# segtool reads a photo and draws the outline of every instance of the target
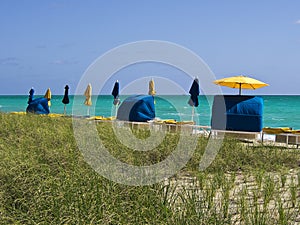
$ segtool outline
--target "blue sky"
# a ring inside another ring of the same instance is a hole
[[[0,94],[23,94],[27,95],[30,88],[34,87],[37,94],[43,94],[49,86],[54,94],[63,94],[64,85],[69,84],[71,95],[75,91],[77,84],[90,64],[106,52],[113,48],[127,43],[144,40],[161,40],[175,43],[189,49],[201,57],[214,73],[217,79],[230,76],[243,74],[256,78],[270,84],[270,86],[253,91],[243,91],[250,94],[299,94],[300,56],[300,1],[296,0],[261,1],[221,0],[199,1],[153,0],[149,1],[135,0],[118,1],[90,0],[84,1],[72,0],[29,0],[25,1],[15,0],[0,0],[0,79]],[[147,65],[126,70],[138,79],[146,74],[151,76],[151,68]],[[173,72],[163,67],[158,67],[153,70],[155,76],[162,74],[170,79],[175,76],[180,80],[181,75]],[[182,76],[182,82],[184,89],[188,89],[191,81]],[[157,92],[164,93],[172,93],[173,89],[165,86]],[[110,93],[113,79],[106,86],[104,93]],[[223,88],[224,93],[237,93],[238,91],[227,88]],[[133,86],[130,91],[139,90],[140,85]]]

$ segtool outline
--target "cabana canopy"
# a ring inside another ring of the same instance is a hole
[[[27,112],[38,114],[49,114],[50,112],[50,111],[48,103],[48,99],[44,98],[39,98],[35,99],[32,99],[34,100],[30,101],[26,109],[26,113]]]
[[[145,122],[154,119],[155,117],[154,97],[150,95],[135,95],[129,97],[123,101],[118,110],[117,115],[117,119],[121,120],[130,121],[141,122]]]
[[[223,130],[241,131],[258,132],[262,131],[263,124],[262,120],[263,112],[263,101],[262,97],[252,96],[228,95],[219,95],[215,96],[212,109],[212,116],[211,125],[212,129]]]

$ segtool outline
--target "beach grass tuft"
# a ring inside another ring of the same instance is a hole
[[[299,168],[300,154],[298,149],[287,149],[274,146],[250,146],[232,139],[225,140],[215,160],[203,173],[199,171],[199,163],[208,141],[205,137],[198,137],[198,144],[193,156],[184,168],[179,173],[164,181],[156,184],[145,186],[129,186],[115,183],[99,175],[87,164],[77,146],[73,135],[72,118],[68,117],[51,118],[46,116],[0,114],[0,224],[229,224],[233,223],[244,224],[292,224],[298,221],[300,205],[299,192]],[[161,144],[151,151],[133,151],[127,147],[122,145],[115,136],[111,123],[98,123],[97,128],[99,135],[112,155],[127,163],[135,165],[149,165],[162,161],[171,153],[178,142],[179,134],[175,133],[168,133]],[[145,141],[150,135],[148,131],[134,130],[134,136]]]

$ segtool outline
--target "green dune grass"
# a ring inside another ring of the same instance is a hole
[[[291,169],[295,170],[299,167],[300,157],[299,151],[271,146],[261,146],[255,147],[242,144],[234,140],[226,140],[213,163],[205,172],[199,172],[198,167],[207,142],[207,138],[199,137],[198,145],[193,157],[181,172],[165,182],[146,186],[133,187],[115,183],[97,174],[86,162],[77,147],[73,134],[71,118],[50,118],[46,116],[0,114],[0,224],[7,224],[227,224],[237,221],[244,223],[257,221],[262,224],[289,223],[294,220],[300,208],[298,193],[300,185],[298,181],[288,182],[285,176]],[[125,162],[136,165],[150,165],[161,161],[171,153],[178,140],[178,134],[172,132],[166,136],[162,144],[152,151],[146,152],[132,151],[121,144],[115,137],[110,123],[99,123],[97,127],[99,135],[111,154]],[[236,177],[240,172],[247,177],[254,176],[257,187],[251,196],[256,195],[258,204],[260,197],[266,202],[275,201],[276,208],[270,213],[266,205],[262,211],[246,201],[250,188],[237,193],[238,218],[230,210],[231,205],[230,191],[235,185]],[[195,178],[194,188],[188,190],[184,185],[178,190],[174,180],[181,180],[182,174]],[[289,193],[289,202],[292,206],[287,206],[277,192],[277,184]],[[137,138],[146,139],[149,135],[148,130],[133,130]],[[281,174],[280,182],[268,178],[269,174]],[[217,190],[223,192],[221,200],[216,200]]]

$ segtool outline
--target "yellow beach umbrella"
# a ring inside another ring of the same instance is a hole
[[[51,101],[50,103],[51,97],[51,92],[50,88],[48,88],[45,94],[44,99],[45,97],[48,101],[48,105],[50,108],[51,104]]]
[[[241,89],[257,89],[262,87],[269,86],[269,85],[261,81],[245,76],[232,76],[234,77],[222,78],[224,79],[215,80],[214,83],[221,86],[227,86],[225,87],[235,88],[239,89],[239,95],[241,95]]]
[[[88,117],[90,114],[90,107],[92,104],[91,98],[92,94],[92,89],[91,84],[88,84],[88,85],[84,93],[84,94],[86,98],[84,104],[88,106],[87,113]]]
[[[84,93],[84,94],[86,98],[84,104],[88,106],[91,106],[92,104],[91,98],[92,94],[92,89],[91,84],[88,84],[88,85]]]
[[[154,81],[152,78],[149,83],[149,90],[148,94],[154,96],[156,94]]]

